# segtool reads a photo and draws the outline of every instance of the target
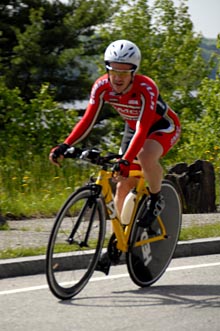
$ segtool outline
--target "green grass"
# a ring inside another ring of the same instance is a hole
[[[13,219],[44,217],[51,217],[56,214],[68,196],[79,187],[89,180],[90,174],[97,170],[96,166],[81,162],[70,160],[66,160],[62,164],[62,168],[56,167],[49,162],[47,156],[48,152],[43,154],[29,157],[27,155],[26,159],[21,159],[17,160],[9,157],[2,158],[0,161],[0,213],[3,217]],[[216,185],[216,204],[219,205],[220,197],[219,185]],[[216,183],[219,183],[220,176],[219,167],[216,170]]]
[[[216,237],[220,237],[220,225],[219,223],[215,223],[213,224],[209,224],[201,226],[193,226],[185,228],[182,228],[181,231],[179,240],[184,241],[196,239],[207,238]]]
[[[196,239],[215,237],[219,237],[220,235],[220,224],[218,223],[214,223],[216,224],[212,224],[201,226],[195,226],[184,228],[182,228],[179,239],[180,241],[184,241]],[[14,249],[8,248],[4,250],[0,250],[0,259],[4,259],[24,257],[32,256],[45,255],[46,251],[46,247],[38,247],[30,248],[20,247]],[[66,251],[73,251],[77,249],[77,248],[72,246],[66,246]],[[104,245],[106,248],[108,243],[108,238],[106,238]],[[63,247],[60,247],[60,252],[64,252]],[[59,253],[59,247],[56,252]]]
[[[55,215],[69,195],[80,186],[87,182],[89,177],[88,170],[88,165],[84,164],[80,166],[66,160],[62,168],[58,168],[49,163],[49,161],[44,159],[40,160],[36,159],[30,164],[19,165],[19,162],[15,160],[8,160],[8,163],[0,163],[0,214],[6,218],[16,219],[42,217],[50,217]]]
[[[5,231],[10,230],[10,227],[7,222],[5,224],[1,225],[0,226],[0,231]]]
[[[4,259],[15,258],[32,256],[45,255],[47,247],[43,246],[39,247],[29,247],[31,248],[22,247],[11,249],[12,248],[7,248],[3,250],[0,250],[0,259]],[[57,253],[70,252],[77,251],[78,247],[77,245],[64,245],[60,244],[60,245],[61,246],[57,245],[55,251]],[[104,242],[104,247],[107,247],[109,239],[110,238],[106,238]],[[90,242],[90,249],[93,249],[95,246],[95,241],[94,243]],[[86,250],[89,248],[82,248]]]
[[[15,258],[32,256],[45,255],[46,251],[46,247],[28,248],[22,247],[14,249],[8,248],[0,251],[0,259],[6,259]]]

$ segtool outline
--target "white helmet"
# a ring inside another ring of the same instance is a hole
[[[139,67],[141,59],[141,53],[139,49],[135,44],[130,41],[126,40],[119,40],[112,42],[107,48],[104,55],[104,61],[108,66],[109,62],[113,62],[131,64],[134,66],[135,71],[137,71]]]

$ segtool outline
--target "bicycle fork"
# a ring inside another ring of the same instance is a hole
[[[71,232],[67,240],[68,244],[73,244],[75,243],[79,245],[79,247],[89,247],[88,242],[89,237],[92,227],[97,206],[97,199],[99,196],[101,191],[101,187],[98,185],[95,185],[95,184],[91,186],[92,190],[91,191],[91,195],[86,202],[81,211],[77,219],[76,223]],[[81,223],[82,218],[84,215],[86,210],[92,208],[90,218],[88,222],[88,226],[87,230],[85,234],[84,240],[83,240],[79,242],[75,242],[73,239]]]

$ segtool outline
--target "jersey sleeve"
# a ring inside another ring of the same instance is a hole
[[[84,139],[90,132],[93,127],[102,108],[104,103],[104,98],[103,98],[105,91],[105,86],[106,82],[109,82],[104,78],[106,77],[100,77],[94,84],[91,91],[90,98],[87,108],[83,116],[79,122],[75,125],[72,131],[69,136],[68,136],[64,142],[65,143],[69,145],[76,144]]]
[[[138,120],[137,120],[135,133],[132,138],[130,142],[129,146],[123,158],[127,160],[131,163],[135,158],[144,144],[148,134],[150,128],[154,122],[157,115],[156,114],[157,101],[159,93],[159,91],[156,85],[153,81],[149,82],[144,82],[140,84],[141,94],[141,111]]]

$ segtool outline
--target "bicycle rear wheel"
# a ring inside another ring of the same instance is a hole
[[[49,287],[53,294],[57,297],[64,300],[73,297],[83,289],[92,275],[100,255],[104,240],[105,234],[105,227],[106,223],[104,205],[102,199],[98,197],[97,185],[85,187],[78,190],[69,197],[58,214],[55,221],[49,240],[46,258],[46,274]]]
[[[126,255],[126,261],[129,274],[134,283],[141,287],[149,286],[158,280],[162,275],[164,273],[170,262],[174,253],[178,239],[181,226],[182,213],[180,200],[177,192],[174,186],[171,182],[164,180],[162,184],[162,193],[164,197],[166,205],[161,215],[161,218],[166,229],[168,237],[162,240],[149,243],[140,247],[136,247],[130,248]],[[136,222],[134,222],[131,233],[130,240],[130,244],[140,239],[142,240],[146,239],[151,235],[148,229],[141,228],[137,226]],[[137,219],[142,212],[145,204],[143,200],[148,198],[146,196],[140,203],[136,218]],[[159,223],[155,221],[151,228],[156,233],[160,233]]]

